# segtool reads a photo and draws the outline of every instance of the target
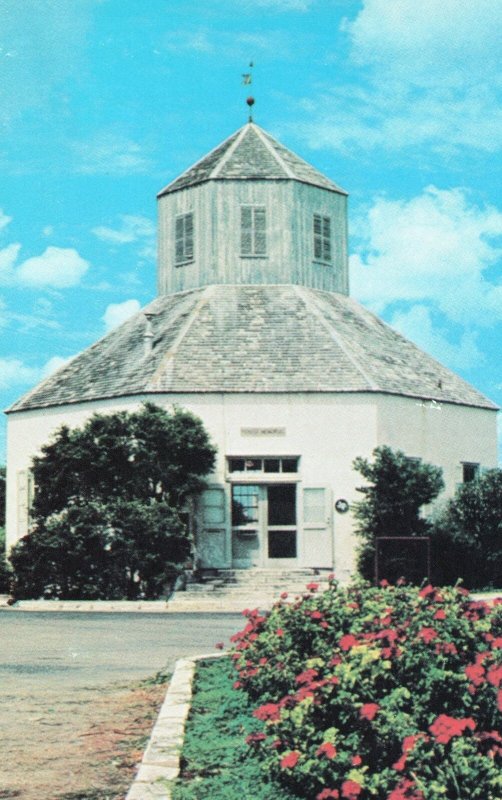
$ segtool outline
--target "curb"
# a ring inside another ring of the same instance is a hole
[[[197,661],[219,658],[228,654],[225,653],[211,654],[178,660],[163,703],[144,753],[135,778],[124,800],[171,800],[172,781],[178,777],[180,772],[180,762],[186,722],[191,704],[193,682]]]

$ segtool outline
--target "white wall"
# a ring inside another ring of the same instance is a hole
[[[148,399],[166,407],[176,404],[193,412],[201,418],[218,449],[217,464],[211,482],[222,485],[226,482],[226,456],[265,456],[282,455],[301,456],[300,476],[303,487],[330,487],[333,501],[342,497],[352,503],[362,496],[355,490],[362,482],[362,477],[351,468],[356,456],[370,457],[376,445],[385,444],[443,467],[449,492],[453,494],[460,460],[478,462],[485,466],[496,466],[496,414],[487,410],[445,405],[438,410],[411,398],[370,393],[324,394],[258,394],[154,395],[71,405],[58,408],[9,414],[8,427],[7,540],[9,547],[18,539],[17,500],[17,473],[29,468],[32,458],[63,422],[70,427],[81,426],[91,414],[136,408],[142,400]],[[354,568],[354,543],[351,514],[333,512],[335,567],[340,577],[348,577]],[[286,430],[272,435],[246,434],[242,428],[260,429],[271,428]]]

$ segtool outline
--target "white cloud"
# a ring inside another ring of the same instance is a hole
[[[323,90],[319,96],[302,104],[311,120],[294,126],[312,148],[327,147],[350,153],[376,149],[406,151],[407,157],[420,158],[417,148],[424,144],[444,159],[455,157],[461,147],[495,153],[500,147],[500,131],[502,127],[502,110],[498,95],[502,83],[499,65],[499,32],[502,27],[502,3],[490,0],[364,0],[361,9],[353,21],[344,20],[342,28],[349,37],[350,59],[358,69],[357,82]]]
[[[0,209],[0,230],[1,230],[7,226],[12,220],[12,218],[8,216],[4,213],[2,209]]]
[[[464,370],[480,364],[485,360],[483,354],[477,346],[477,333],[469,330],[463,332],[454,342],[451,331],[444,330],[439,324],[433,322],[431,310],[424,305],[415,305],[410,310],[402,312],[395,312],[389,323],[404,336],[412,341],[439,361],[448,365],[451,369]]]
[[[106,332],[110,331],[124,322],[140,310],[140,303],[135,299],[131,299],[118,304],[110,304],[108,305],[102,318],[105,324]]]
[[[74,248],[62,248],[50,246],[40,255],[25,260],[16,270],[15,277],[17,283],[29,287],[50,287],[58,289],[68,288],[78,285],[89,267],[89,263],[79,255]]]
[[[120,215],[121,222],[118,228],[113,228],[102,226],[93,228],[92,232],[95,236],[103,241],[118,245],[137,242],[143,240],[150,240],[154,239],[156,232],[155,224],[148,218],[138,215]]]
[[[21,247],[20,243],[13,243],[0,250],[0,285],[9,285],[14,279],[14,266],[17,260]]]
[[[502,213],[492,206],[480,207],[472,204],[463,189],[441,190],[429,185],[419,196],[406,201],[377,198],[364,219],[356,220],[355,232],[361,241],[351,259],[352,288],[355,295],[380,313],[389,305],[398,301],[417,303],[431,302],[450,320],[463,324],[489,325],[502,318],[502,284],[488,273],[502,254],[498,240],[502,234]]]
[[[87,142],[80,142],[74,143],[73,148],[78,160],[76,169],[83,174],[106,174],[116,176],[127,175],[131,173],[145,172],[148,168],[150,163],[148,158],[144,155],[142,146],[122,135],[108,132],[103,132]]]
[[[10,357],[0,358],[0,390],[3,390],[19,386],[31,386],[50,375],[70,360],[68,357],[64,358],[57,356],[53,356],[41,367],[33,367],[26,364],[20,359],[16,357]]]
[[[46,363],[42,368],[41,373],[41,377],[44,378],[48,377],[70,361],[73,357],[68,357],[52,356]]]
[[[10,357],[6,358],[0,358],[0,389],[4,390],[16,386],[34,384],[40,376],[40,372],[38,369],[25,365],[20,359]]]
[[[372,65],[396,78],[401,77],[415,83],[436,87],[439,82],[464,86],[469,82],[474,84],[491,70],[497,68],[500,52],[500,30],[502,26],[502,5],[494,0],[419,0],[364,0],[363,6],[352,23],[345,22],[345,29],[349,31],[352,41],[352,57],[358,63]]]

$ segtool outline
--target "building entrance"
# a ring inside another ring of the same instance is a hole
[[[242,484],[234,483],[232,487],[232,565],[237,568],[262,567],[296,567],[298,558],[297,501],[297,483],[251,484]]]

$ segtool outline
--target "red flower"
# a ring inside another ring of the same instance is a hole
[[[440,609],[435,613],[433,618],[437,620],[442,620],[446,619],[446,612],[442,609]]]
[[[478,686],[484,683],[485,677],[485,671],[483,667],[479,664],[471,664],[466,667],[464,671],[466,675],[474,686]]]
[[[359,644],[357,638],[351,634],[346,634],[341,638],[339,643],[342,650],[347,651],[353,647]]]
[[[423,795],[420,791],[415,788],[414,782],[406,778],[403,778],[395,789],[388,795],[387,800],[424,800]]]
[[[280,628],[276,630],[276,634],[278,637],[282,637],[284,636],[284,632],[282,628]]]
[[[352,757],[351,762],[352,766],[354,766],[356,767],[361,765],[362,763],[362,759],[360,755],[356,755]]]
[[[288,592],[285,591],[281,593],[280,596],[281,599],[287,599],[288,595]]]
[[[314,582],[307,584],[306,588],[308,591],[315,592],[319,589],[319,584]]]
[[[406,762],[407,758],[406,754],[403,754],[398,761],[395,762],[392,766],[394,770],[399,771],[403,771],[406,765]]]
[[[491,642],[491,647],[494,649],[498,649],[502,648],[502,637],[496,637],[498,638],[494,638]]]
[[[434,736],[437,742],[442,744],[446,744],[455,736],[461,736],[466,729],[474,730],[476,725],[473,719],[469,718],[457,719],[441,713],[429,727],[429,729]]]
[[[422,627],[418,634],[418,638],[421,638],[425,643],[429,643],[438,637],[438,633],[434,628],[430,627]]]
[[[318,670],[312,669],[308,669],[296,676],[295,682],[299,684],[308,684],[312,682],[314,678],[318,677]]]
[[[362,786],[358,782],[351,780],[347,780],[343,782],[341,787],[342,793],[342,797],[348,800],[355,800],[359,796],[362,791]]]
[[[323,619],[323,613],[317,610],[312,612],[311,611],[310,618],[314,620],[318,620]]]
[[[316,796],[316,800],[329,800],[333,799],[335,800],[340,797],[338,790],[334,789],[325,788]]]
[[[316,756],[324,755],[326,758],[331,759],[335,758],[337,754],[337,750],[333,744],[329,742],[325,742],[316,750]]]
[[[417,741],[425,735],[421,734],[416,734],[405,737],[403,741],[402,746],[403,753],[411,752],[414,748]]]
[[[502,712],[502,690],[499,690],[497,694],[497,706],[499,711]]]
[[[296,765],[301,754],[297,751],[291,751],[281,759],[280,764],[281,769],[294,768]]]
[[[495,666],[495,665],[489,669],[487,675],[487,681],[497,688],[502,682],[502,666]]]
[[[362,718],[367,720],[372,721],[380,709],[379,705],[375,703],[366,703],[360,708],[359,713]]]
[[[221,650],[225,649],[224,648],[224,642],[220,642],[222,641],[215,643],[215,648]]]
[[[276,721],[280,719],[280,707],[276,704],[272,703],[268,703],[261,706],[253,711],[253,716],[263,721],[269,720],[272,721]]]
[[[435,592],[435,591],[434,587],[430,584],[426,586],[419,592],[419,597],[424,598],[431,594]]]

